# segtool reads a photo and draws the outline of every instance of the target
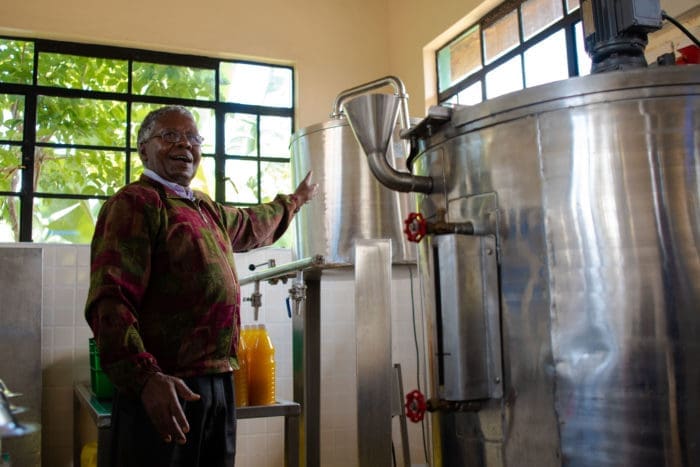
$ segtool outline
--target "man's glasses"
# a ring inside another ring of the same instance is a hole
[[[201,135],[197,134],[193,134],[187,133],[183,135],[183,134],[177,131],[169,130],[153,135],[144,140],[144,142],[156,137],[160,137],[163,141],[172,144],[180,142],[184,136],[187,140],[192,146],[197,146],[201,145],[204,139]]]

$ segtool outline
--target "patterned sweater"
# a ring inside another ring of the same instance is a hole
[[[195,192],[195,202],[181,197],[154,180],[141,176],[140,180],[124,187],[104,204],[99,215],[91,247],[91,281],[85,311],[86,319],[95,334],[100,352],[101,365],[116,388],[127,395],[138,396],[148,377],[158,371],[181,377],[227,372],[237,367],[236,353],[240,324],[240,292],[232,252],[241,252],[271,244],[285,232],[298,208],[295,196],[279,195],[270,203],[243,209],[217,204],[202,192]]]

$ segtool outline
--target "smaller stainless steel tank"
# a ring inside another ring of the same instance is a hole
[[[355,239],[392,239],[392,263],[416,262],[415,246],[407,243],[402,231],[403,220],[415,205],[413,194],[395,192],[381,185],[370,172],[364,153],[357,142],[347,121],[343,118],[337,118],[301,129],[292,136],[291,145],[293,176],[296,185],[310,169],[314,171],[313,181],[319,184],[319,196],[298,213],[296,220],[296,257],[302,258],[319,254],[324,255],[327,264],[345,265],[354,264],[353,251]],[[406,170],[403,143],[396,133],[386,157],[400,170]]]
[[[409,128],[407,97],[403,83],[397,77],[389,76],[340,92],[335,100],[329,121],[301,129],[292,136],[290,145],[292,157],[293,179],[296,184],[300,182],[309,170],[313,170],[315,182],[319,184],[319,196],[296,215],[296,257],[303,258],[319,254],[324,256],[327,265],[354,265],[353,253],[355,241],[359,239],[390,239],[392,243],[392,263],[416,263],[417,255],[414,245],[409,244],[403,234],[403,220],[411,210],[415,210],[414,194],[396,192],[382,185],[372,174],[366,160],[366,156],[343,113],[342,105],[347,98],[365,93],[370,90],[392,85],[401,104],[401,118],[389,142],[386,156],[388,165],[400,171],[406,171],[407,144],[399,137],[400,128]]]

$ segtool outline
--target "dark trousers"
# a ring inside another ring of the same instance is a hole
[[[187,441],[184,445],[163,442],[153,426],[140,401],[118,394],[114,395],[111,423],[111,467],[233,467],[235,462],[236,424],[234,388],[231,373],[227,373],[183,379],[190,389],[201,396],[201,400],[190,402],[181,402],[191,430],[186,435]]]

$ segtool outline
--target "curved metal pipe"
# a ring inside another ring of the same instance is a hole
[[[344,112],[356,138],[367,156],[369,168],[376,179],[385,186],[395,191],[431,193],[433,188],[433,181],[431,177],[413,175],[409,172],[398,171],[387,161],[386,154],[397,116],[399,103],[401,99],[397,96],[389,94],[379,94],[375,93],[356,96],[345,104]]]
[[[385,154],[374,152],[370,154],[367,154],[368,162],[371,171],[377,180],[385,186],[393,190],[403,192],[409,192],[432,193],[433,187],[433,178],[426,176],[420,176],[414,175],[408,172],[401,172],[394,169],[387,161]]]
[[[400,99],[401,129],[408,129],[410,126],[410,120],[408,108],[408,95],[402,81],[396,76],[389,75],[385,77],[345,90],[338,94],[334,101],[332,111],[330,115],[331,118],[341,118],[343,114],[340,109],[343,102],[348,99],[364,93],[370,90],[379,88],[387,85],[391,85]]]

